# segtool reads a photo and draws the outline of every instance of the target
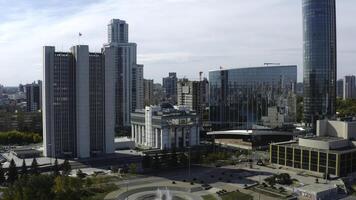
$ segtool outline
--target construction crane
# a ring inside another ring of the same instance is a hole
[[[280,65],[280,63],[264,63],[264,66],[276,65]]]

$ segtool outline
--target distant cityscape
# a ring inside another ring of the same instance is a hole
[[[355,198],[356,146],[356,76],[351,74],[337,80],[336,0],[303,0],[303,66],[293,64],[263,63],[259,66],[249,67],[211,69],[208,73],[196,71],[196,79],[187,79],[185,75],[172,71],[158,83],[144,76],[144,66],[137,58],[137,50],[141,46],[129,40],[129,23],[121,19],[111,19],[107,26],[107,42],[103,42],[100,52],[90,52],[90,44],[76,44],[67,51],[59,51],[53,46],[43,46],[43,56],[43,79],[16,87],[0,86],[0,136],[1,152],[0,184],[9,190],[14,190],[14,183],[22,184],[24,174],[37,176],[51,174],[55,185],[58,177],[69,177],[83,181],[94,180],[101,175],[112,189],[102,188],[105,199],[165,200],[194,199],[214,200],[241,199],[300,199],[307,200]],[[303,82],[298,82],[297,70],[303,67]],[[83,188],[92,189],[87,182],[82,182]],[[9,192],[4,192],[5,197],[13,198]],[[59,192],[51,190],[54,196]]]

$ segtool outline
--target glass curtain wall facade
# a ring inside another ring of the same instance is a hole
[[[314,124],[317,119],[321,119],[335,114],[336,90],[336,70],[337,66],[336,39],[336,23],[335,0],[303,0],[303,27],[304,49],[304,117],[306,122]]]
[[[290,92],[294,92],[294,88],[297,78],[297,66],[271,66],[267,67],[261,67],[245,68],[222,70],[213,71],[209,72],[210,103],[210,120],[214,130],[241,129],[251,128],[253,124],[260,124],[262,116],[266,116],[268,111],[268,107],[276,105],[278,98],[282,95],[286,95]]]

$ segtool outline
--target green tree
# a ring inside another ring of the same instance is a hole
[[[160,158],[158,154],[155,154],[155,156],[153,166],[154,169],[157,170],[161,169],[161,163]]]
[[[5,176],[4,170],[1,163],[0,164],[0,185],[4,185],[6,181]]]
[[[54,185],[53,190],[55,194],[55,200],[68,200],[66,199],[73,200],[80,200],[81,198],[82,190],[82,182],[79,178],[75,178],[66,176],[57,176],[54,181]]]
[[[56,177],[60,175],[60,171],[58,163],[58,159],[56,158],[54,163],[53,170],[53,176]]]
[[[65,160],[62,165],[62,175],[67,176],[71,173],[71,166],[68,160],[69,159],[65,159]]]
[[[36,158],[33,158],[31,165],[30,172],[32,175],[38,175],[39,174],[39,170],[38,165]]]
[[[18,171],[14,160],[12,159],[10,162],[9,169],[8,167],[7,181],[9,184],[13,184],[18,178]]]
[[[172,167],[177,167],[178,162],[177,153],[175,149],[176,148],[173,148],[171,153],[170,155],[169,162],[169,166]]]
[[[52,190],[53,184],[53,178],[47,175],[40,175],[36,176],[31,176],[27,178],[21,178],[17,180],[17,181],[4,191],[3,199],[6,200],[28,200],[37,199],[41,200],[54,199],[54,194]]]
[[[142,162],[142,166],[144,169],[151,168],[152,163],[151,162],[151,157],[147,154],[143,157]]]
[[[85,178],[86,174],[81,171],[83,170],[78,169],[76,174],[78,178],[82,179]]]
[[[21,176],[23,176],[24,177],[28,175],[28,172],[25,160],[24,158],[23,161],[21,169]]]
[[[179,162],[181,166],[187,166],[188,164],[188,158],[186,154],[185,153],[181,153],[179,156]]]
[[[129,173],[132,174],[136,174],[137,172],[137,165],[135,163],[131,163],[129,166]]]

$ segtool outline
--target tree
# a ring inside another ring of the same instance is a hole
[[[10,162],[9,169],[8,167],[7,181],[8,183],[13,184],[18,178],[18,173],[16,165],[13,159]]]
[[[179,162],[181,166],[187,166],[188,164],[188,158],[186,154],[185,153],[181,153],[179,157]]]
[[[0,164],[0,185],[4,185],[6,180],[5,178],[4,169],[2,168],[2,164]]]
[[[82,179],[85,178],[86,174],[84,173],[79,169],[77,170],[77,174],[76,174],[78,178]]]
[[[68,160],[69,159],[65,159],[65,160],[62,165],[62,175],[67,176],[71,173],[71,166]]]
[[[33,158],[30,170],[32,175],[38,175],[39,174],[39,170],[38,165],[36,158]]]
[[[142,166],[144,169],[151,168],[152,163],[151,162],[151,157],[147,154],[143,157],[142,162]]]
[[[132,174],[136,174],[137,172],[137,165],[135,163],[131,163],[129,166],[129,173]]]
[[[52,190],[53,184],[53,179],[51,176],[45,175],[40,175],[36,176],[30,176],[27,178],[20,178],[16,181],[8,188],[4,190],[3,200],[22,200],[37,199],[41,200],[50,199],[54,199],[54,194]]]
[[[58,165],[58,161],[56,157],[53,168],[53,176],[56,177],[60,175],[60,170]]]
[[[23,176],[24,177],[28,175],[28,172],[25,160],[24,158],[23,161],[21,169],[21,176]]]
[[[177,154],[175,148],[173,148],[173,149],[170,156],[169,161],[169,166],[172,167],[176,167],[178,163]]]
[[[159,170],[161,168],[161,164],[159,155],[157,154],[155,154],[154,163],[153,162],[153,167],[155,170]]]

